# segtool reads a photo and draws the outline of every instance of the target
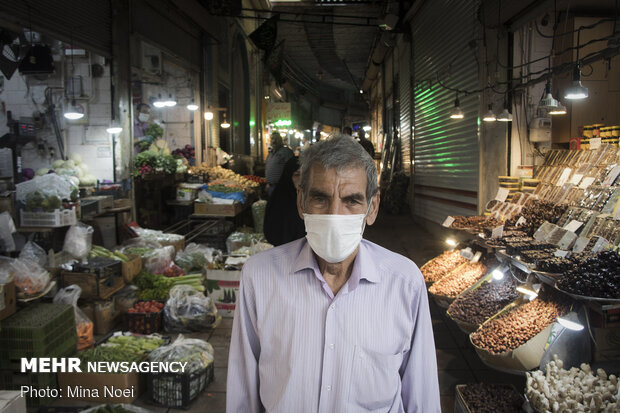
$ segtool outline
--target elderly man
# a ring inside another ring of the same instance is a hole
[[[366,224],[374,224],[379,206],[376,167],[362,146],[348,136],[340,136],[315,144],[301,154],[301,184],[298,193],[298,210],[305,223],[306,237],[254,256],[244,265],[230,348],[227,389],[227,412],[405,412],[438,413],[440,408],[434,341],[424,280],[417,266],[408,259],[361,238]]]
[[[293,151],[285,145],[282,138],[278,132],[274,132],[271,136],[271,149],[266,160],[266,172],[267,190],[270,197],[281,177],[285,165],[288,160],[294,156]]]

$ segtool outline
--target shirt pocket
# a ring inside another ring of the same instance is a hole
[[[399,369],[402,363],[403,357],[402,353],[392,355],[379,353],[365,349],[359,346],[355,346],[351,374],[351,381],[348,399],[349,404],[358,411],[388,412],[401,388]]]

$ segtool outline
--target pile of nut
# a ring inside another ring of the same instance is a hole
[[[488,282],[484,282],[481,286],[473,290],[460,295],[449,307],[448,312],[451,318],[473,324],[480,324],[495,314],[519,296],[516,290],[516,283],[513,277],[506,277],[501,280],[492,280]]]
[[[471,413],[495,413],[499,412],[506,413],[522,413],[522,409],[523,399],[511,386],[507,385],[479,383],[477,384],[469,384],[461,389],[461,393],[464,400]]]
[[[516,349],[534,337],[552,323],[556,321],[557,317],[565,314],[568,310],[568,305],[564,303],[566,299],[556,294],[549,294],[515,308],[482,325],[471,337],[472,344],[493,354],[499,354]]]
[[[541,371],[527,372],[526,389],[526,394],[531,405],[540,411],[565,412],[577,412],[612,413],[620,411],[620,402],[617,397],[618,389],[618,378],[614,375],[608,375],[604,370],[599,368],[594,375],[591,367],[583,362],[578,370],[575,366],[569,370],[563,369],[563,362],[554,354],[553,360],[546,367],[546,374]]]
[[[476,283],[486,272],[487,267],[483,264],[479,262],[475,263],[470,262],[454,270],[431,286],[428,290],[431,294],[453,298],[457,296],[462,292]]]
[[[568,205],[557,205],[553,203],[539,200],[529,200],[526,204],[521,213],[512,218],[507,221],[507,225],[515,225],[518,219],[522,216],[526,221],[526,223],[518,228],[531,235],[533,235],[543,222],[548,221],[554,224],[565,211]]]
[[[496,219],[491,217],[481,216],[453,216],[454,220],[450,228],[465,229],[471,229],[475,230],[479,232],[483,232],[484,228],[491,227],[496,227],[503,224]]]
[[[564,274],[557,284],[560,289],[574,294],[593,297],[616,299],[620,299],[620,255],[613,251],[606,251],[586,260],[582,263]]]
[[[467,261],[460,253],[460,250],[456,249],[451,251],[446,251],[425,264],[421,269],[423,275],[426,282],[436,282],[446,275],[452,270]]]

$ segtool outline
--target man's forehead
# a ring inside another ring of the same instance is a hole
[[[316,165],[316,164],[311,167],[308,182],[311,189],[325,186],[329,186],[335,183],[345,187],[355,187],[358,186],[365,191],[366,181],[366,174],[363,168],[354,166],[342,168],[332,168],[326,169],[321,165]],[[350,188],[350,191],[354,192],[353,188]]]

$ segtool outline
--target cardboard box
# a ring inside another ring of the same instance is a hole
[[[620,360],[620,327],[613,328],[592,328],[592,333],[593,333],[596,345],[594,351],[594,361],[601,361]]]
[[[0,321],[10,316],[16,312],[16,294],[15,281],[13,280],[6,284],[0,284]]]
[[[94,200],[98,202],[98,212],[99,214],[104,213],[106,209],[110,208],[114,208],[114,197],[110,195],[100,195],[98,196],[94,196],[84,197],[80,199],[83,200]]]
[[[83,372],[81,373],[58,373],[58,383],[59,387],[62,391],[63,397],[68,397],[69,392],[77,389],[82,391],[71,399],[78,400],[84,400],[105,403],[131,403],[137,399],[145,390],[145,376],[135,372],[123,374],[89,373]]]
[[[243,204],[236,202],[232,204],[213,204],[198,202],[194,202],[194,214],[199,215],[215,216],[224,217],[233,217],[239,214],[243,209]]]
[[[21,396],[20,391],[0,390],[0,412],[7,413],[26,413],[26,398]]]
[[[215,270],[207,269],[207,282],[212,281],[217,281],[217,289],[215,289],[209,293],[209,297],[214,301],[219,313],[222,317],[231,318],[233,317],[236,306],[236,298],[238,298],[241,273],[241,271]]]
[[[129,255],[130,261],[126,262],[122,262],[122,273],[125,283],[130,283],[133,279],[142,269],[142,257],[134,255]]]

